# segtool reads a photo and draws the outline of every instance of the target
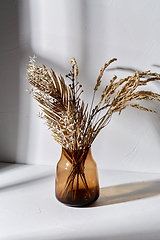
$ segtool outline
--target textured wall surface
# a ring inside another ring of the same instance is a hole
[[[21,163],[55,165],[60,157],[61,147],[53,140],[49,131],[41,119],[36,116],[39,110],[38,104],[24,91],[29,85],[26,79],[26,68],[30,56],[37,55],[37,62],[53,68],[57,74],[66,75],[70,69],[70,59],[74,56],[77,60],[80,72],[79,79],[85,90],[83,97],[85,101],[90,102],[94,87],[99,71],[103,64],[113,57],[117,57],[118,61],[112,65],[105,73],[100,90],[102,90],[115,73],[120,78],[133,74],[136,69],[142,71],[149,70],[160,72],[159,54],[160,50],[160,1],[156,0],[123,0],[119,1],[113,0],[84,0],[78,1],[70,0],[66,1],[62,0],[57,1],[51,0],[23,0],[19,1],[1,0],[0,5],[0,68],[1,76],[0,81],[1,85],[0,92],[0,161],[16,162]],[[102,131],[93,144],[92,151],[99,168],[146,172],[160,172],[160,115],[127,108],[121,115],[115,114],[107,127]],[[160,82],[148,84],[147,88],[160,94]],[[160,103],[149,103],[144,102],[144,106],[152,108],[160,113]]]

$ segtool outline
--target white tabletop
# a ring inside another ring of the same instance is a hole
[[[49,240],[58,239],[79,240],[83,239],[88,240],[151,240],[160,240],[160,174],[155,174],[102,170],[99,170],[99,178],[101,190],[99,199],[93,205],[83,208],[77,208],[65,206],[56,200],[54,183],[55,179],[55,167],[51,166],[46,166],[28,165],[0,163],[0,240]]]

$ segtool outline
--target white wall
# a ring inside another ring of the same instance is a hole
[[[160,0],[154,0],[67,0],[30,0],[12,1],[8,0],[0,2],[1,19],[0,23],[2,55],[0,54],[1,81],[0,122],[0,160],[5,161],[22,163],[55,165],[60,157],[61,148],[52,138],[43,121],[36,116],[39,110],[38,104],[24,91],[29,85],[26,79],[26,66],[29,60],[29,56],[38,55],[37,62],[53,68],[57,74],[65,75],[70,69],[70,59],[74,56],[77,60],[80,72],[79,78],[86,92],[82,95],[86,101],[90,101],[94,85],[100,69],[104,63],[115,56],[119,60],[111,66],[104,76],[101,91],[115,73],[119,78],[131,75],[136,68],[141,71],[150,70],[160,72],[159,54],[160,50]],[[160,115],[153,114],[133,109],[126,109],[121,115],[115,114],[107,127],[98,136],[92,147],[92,151],[99,168],[160,173]],[[149,84],[148,89],[160,93],[160,82]],[[160,103],[144,103],[144,105],[152,108],[160,113]]]

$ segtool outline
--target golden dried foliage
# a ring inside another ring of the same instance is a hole
[[[71,81],[71,84],[67,85],[64,79],[61,75],[57,78],[56,74],[52,69],[48,69],[43,65],[37,66],[35,62],[35,57],[30,58],[30,62],[27,68],[29,83],[34,87],[29,91],[32,95],[39,103],[42,111],[39,115],[41,118],[45,119],[47,126],[51,129],[53,138],[65,149],[76,150],[90,147],[92,143],[102,128],[104,128],[108,123],[113,113],[117,112],[121,113],[127,106],[150,112],[155,112],[155,111],[139,105],[139,103],[135,103],[135,101],[145,100],[150,101],[160,101],[160,95],[151,91],[137,90],[138,86],[144,86],[153,81],[160,80],[160,74],[149,71],[141,72],[137,71],[131,76],[118,80],[116,75],[110,80],[110,84],[106,86],[100,97],[99,103],[93,107],[95,95],[101,83],[105,69],[113,62],[117,60],[116,57],[112,59],[101,68],[96,84],[94,88],[93,96],[90,107],[88,112],[88,104],[85,106],[84,102],[80,98],[82,92],[81,88],[82,86],[76,81],[79,71],[75,58],[71,58],[72,70],[66,77]]]

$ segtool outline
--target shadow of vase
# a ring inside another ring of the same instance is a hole
[[[137,200],[152,197],[160,194],[160,181],[159,179],[154,181],[140,182],[134,183],[130,183],[108,187],[104,187],[100,189],[100,195],[98,200],[94,203],[88,206],[89,207],[96,207],[114,204],[120,203]]]

